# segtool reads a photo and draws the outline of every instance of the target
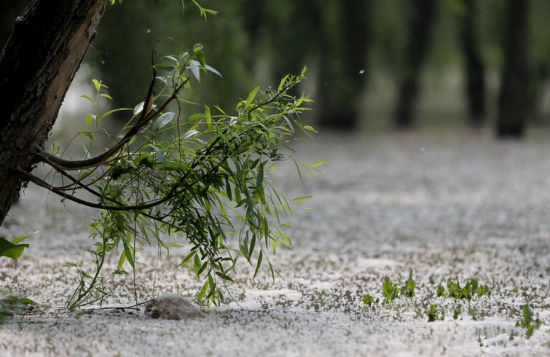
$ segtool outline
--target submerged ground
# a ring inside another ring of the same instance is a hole
[[[59,205],[59,199],[30,187],[18,205],[11,212],[2,233],[13,236],[38,229],[40,233],[29,240],[31,247],[18,262],[0,259],[0,293],[30,297],[42,306],[31,314],[6,319],[0,327],[0,356],[50,355],[197,356],[207,355],[290,356],[376,355],[381,356],[478,356],[550,356],[550,140],[529,139],[526,143],[496,142],[481,134],[419,133],[365,137],[318,136],[318,145],[298,145],[299,156],[306,161],[329,160],[316,179],[302,185],[290,166],[279,170],[274,179],[289,197],[312,194],[311,210],[300,210],[290,219],[294,248],[280,249],[272,260],[282,275],[273,282],[266,271],[253,281],[253,267],[242,266],[236,284],[227,287],[235,302],[206,311],[201,319],[186,321],[151,320],[142,314],[99,309],[92,313],[68,313],[61,308],[77,280],[73,270],[62,265],[67,262],[86,262],[91,258],[82,248],[90,247],[86,224],[90,211]],[[175,267],[187,253],[181,248],[159,258],[154,252],[139,254],[136,280],[140,301],[165,293],[178,293],[192,299],[200,286],[185,269]],[[382,280],[385,275],[402,287],[411,268],[417,285],[415,298],[400,297],[388,304],[376,303],[369,308],[360,300],[365,293],[382,300]],[[446,282],[449,277],[462,283],[474,278],[489,288],[490,296],[475,297],[470,301],[436,296],[437,284]],[[527,340],[525,328],[516,326],[526,301],[543,325]],[[123,305],[133,303],[132,276],[116,280],[116,298],[109,303]],[[432,304],[443,321],[428,322],[427,310]]]

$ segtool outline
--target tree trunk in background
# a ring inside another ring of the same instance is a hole
[[[504,53],[504,58],[506,59],[502,82],[499,96],[496,133],[499,138],[521,138],[524,134],[528,112],[528,90],[529,90],[527,45],[528,37],[528,25],[527,21],[529,0],[508,0],[508,15]]]
[[[469,124],[474,127],[483,127],[485,116],[485,70],[479,49],[476,32],[476,21],[475,0],[463,0],[465,11],[460,36],[460,41],[464,56],[465,66],[466,88],[466,95],[468,104]]]
[[[316,111],[319,118],[319,122],[321,126],[347,130],[351,130],[357,125],[360,108],[360,98],[365,88],[368,51],[370,39],[369,16],[371,8],[371,0],[340,0],[340,38],[336,41],[331,41],[326,34],[319,34],[320,40],[321,59]],[[327,26],[319,25],[316,30],[323,31]]]
[[[248,36],[250,47],[254,54],[256,49],[258,40],[264,19],[264,12],[265,0],[244,0],[242,4],[243,24],[245,31]],[[248,56],[247,58],[251,60],[255,58],[255,56]]]
[[[436,0],[410,0],[406,2],[407,16],[407,27],[408,37],[405,57],[406,59],[405,69],[402,75],[398,96],[394,121],[395,126],[402,129],[411,128],[414,124],[414,110],[418,95],[418,84],[421,67],[426,57],[428,51],[430,36],[435,18],[436,12]]]
[[[42,147],[54,122],[67,90],[95,33],[96,27],[104,11],[107,0],[36,0],[28,7],[23,16],[17,18],[12,35],[4,48],[0,58],[0,97],[2,101],[3,115],[0,120],[2,127],[0,139],[0,225],[5,218],[12,203],[18,198],[20,189],[25,182],[13,173],[13,169],[20,168],[30,171],[36,162],[33,152],[37,147]]]

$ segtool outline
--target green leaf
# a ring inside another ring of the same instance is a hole
[[[195,60],[190,60],[189,63],[189,68],[191,71],[192,75],[196,78],[199,83],[200,81],[200,68],[201,66],[199,62]]]
[[[89,126],[96,118],[96,116],[92,114],[86,114],[86,125]]]
[[[101,94],[100,95],[100,96],[108,99],[112,101],[113,99],[110,95],[103,93]]]
[[[144,104],[144,102],[142,102],[138,104],[134,107],[133,112],[133,114],[136,115],[140,114],[143,110]]]
[[[121,252],[118,262],[116,271],[117,270],[120,271],[123,266],[126,259],[125,260],[126,254],[125,256],[125,251]]]
[[[8,257],[13,259],[16,260],[21,256],[25,248],[27,248],[30,246],[27,244],[15,244],[7,240],[3,237],[0,237],[0,256]]]
[[[172,121],[175,117],[175,113],[171,112],[166,112],[161,115],[156,119],[152,122],[151,129],[156,132],[157,131],[161,129]]]
[[[256,266],[253,278],[255,278],[257,275],[260,269],[262,261],[263,256],[263,252],[261,249],[258,258],[258,260]]]
[[[90,97],[86,95],[81,95],[80,97],[85,99],[89,101],[93,104],[95,104],[95,100]]]
[[[132,267],[132,268],[136,267],[134,265],[134,257],[132,249],[130,245],[129,246],[129,241],[124,240],[124,250],[125,256],[129,263]],[[128,235],[129,237],[129,232]]]
[[[150,143],[150,147],[154,150],[158,160],[161,162],[164,167],[166,167],[167,163],[164,153],[161,149],[151,144]]]
[[[86,131],[81,131],[80,134],[85,136],[89,138],[92,142],[93,140],[93,136],[90,132]]]
[[[316,129],[311,126],[307,125],[306,125],[302,128],[308,131],[315,132],[313,133],[318,133],[318,131]]]
[[[96,90],[99,91],[102,85],[97,79],[92,79],[92,81],[94,85]]]
[[[130,108],[117,108],[106,112],[100,116],[97,120],[100,122],[106,117],[116,112],[123,111],[131,111],[134,109]]]
[[[39,232],[40,231],[36,231],[31,233],[30,233],[16,237],[11,240],[11,243],[16,244],[17,244],[30,237],[35,234]]]
[[[318,167],[323,165],[328,161],[326,160],[320,160],[322,161],[318,161],[311,164],[312,167]]]
[[[301,196],[303,197],[298,197],[291,200],[296,203],[305,201],[311,198],[313,196]]]
[[[217,75],[222,78],[223,78],[222,74],[214,68],[206,64],[205,63],[205,68],[209,71]]]
[[[197,300],[200,302],[203,300],[209,286],[209,283],[207,279],[203,285],[199,293]]]
[[[217,275],[224,280],[233,282],[233,279],[224,273],[220,272],[216,272],[216,276]]]
[[[259,86],[255,88],[249,93],[248,99],[247,97],[246,101],[246,105],[248,106],[252,103],[256,96],[260,88]]]

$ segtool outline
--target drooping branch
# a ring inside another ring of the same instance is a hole
[[[187,83],[188,79],[179,84],[174,90],[170,97],[156,110],[153,109],[154,98],[153,91],[156,75],[156,70],[153,65],[153,77],[144,104],[142,113],[140,117],[125,135],[107,151],[95,157],[83,160],[68,160],[60,158],[45,151],[41,150],[35,153],[39,160],[45,162],[47,161],[52,162],[65,169],[70,170],[79,170],[105,164],[107,160],[111,157],[118,151],[122,149],[126,143],[139,134],[140,130],[143,128],[161,113],[172,102],[177,99],[179,93]]]

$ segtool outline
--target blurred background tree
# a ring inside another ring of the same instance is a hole
[[[550,30],[546,24],[550,3],[546,0],[314,0],[203,0],[201,4],[220,13],[204,21],[193,6],[182,7],[181,1],[170,0],[152,1],[130,1],[108,9],[86,61],[93,77],[105,80],[117,105],[131,107],[140,101],[148,82],[152,51],[156,51],[155,58],[191,47],[198,42],[202,43],[210,63],[222,72],[223,79],[208,76],[189,100],[200,103],[207,99],[230,111],[230,98],[243,97],[256,85],[274,85],[286,73],[297,73],[304,64],[309,67],[309,81],[298,91],[304,91],[316,101],[312,115],[320,126],[350,131],[405,129],[432,127],[471,127],[493,131],[500,137],[521,138],[528,126],[539,127],[549,125],[548,80],[550,65]],[[2,24],[0,39],[4,44],[14,19],[26,1],[3,1],[1,7]]]

